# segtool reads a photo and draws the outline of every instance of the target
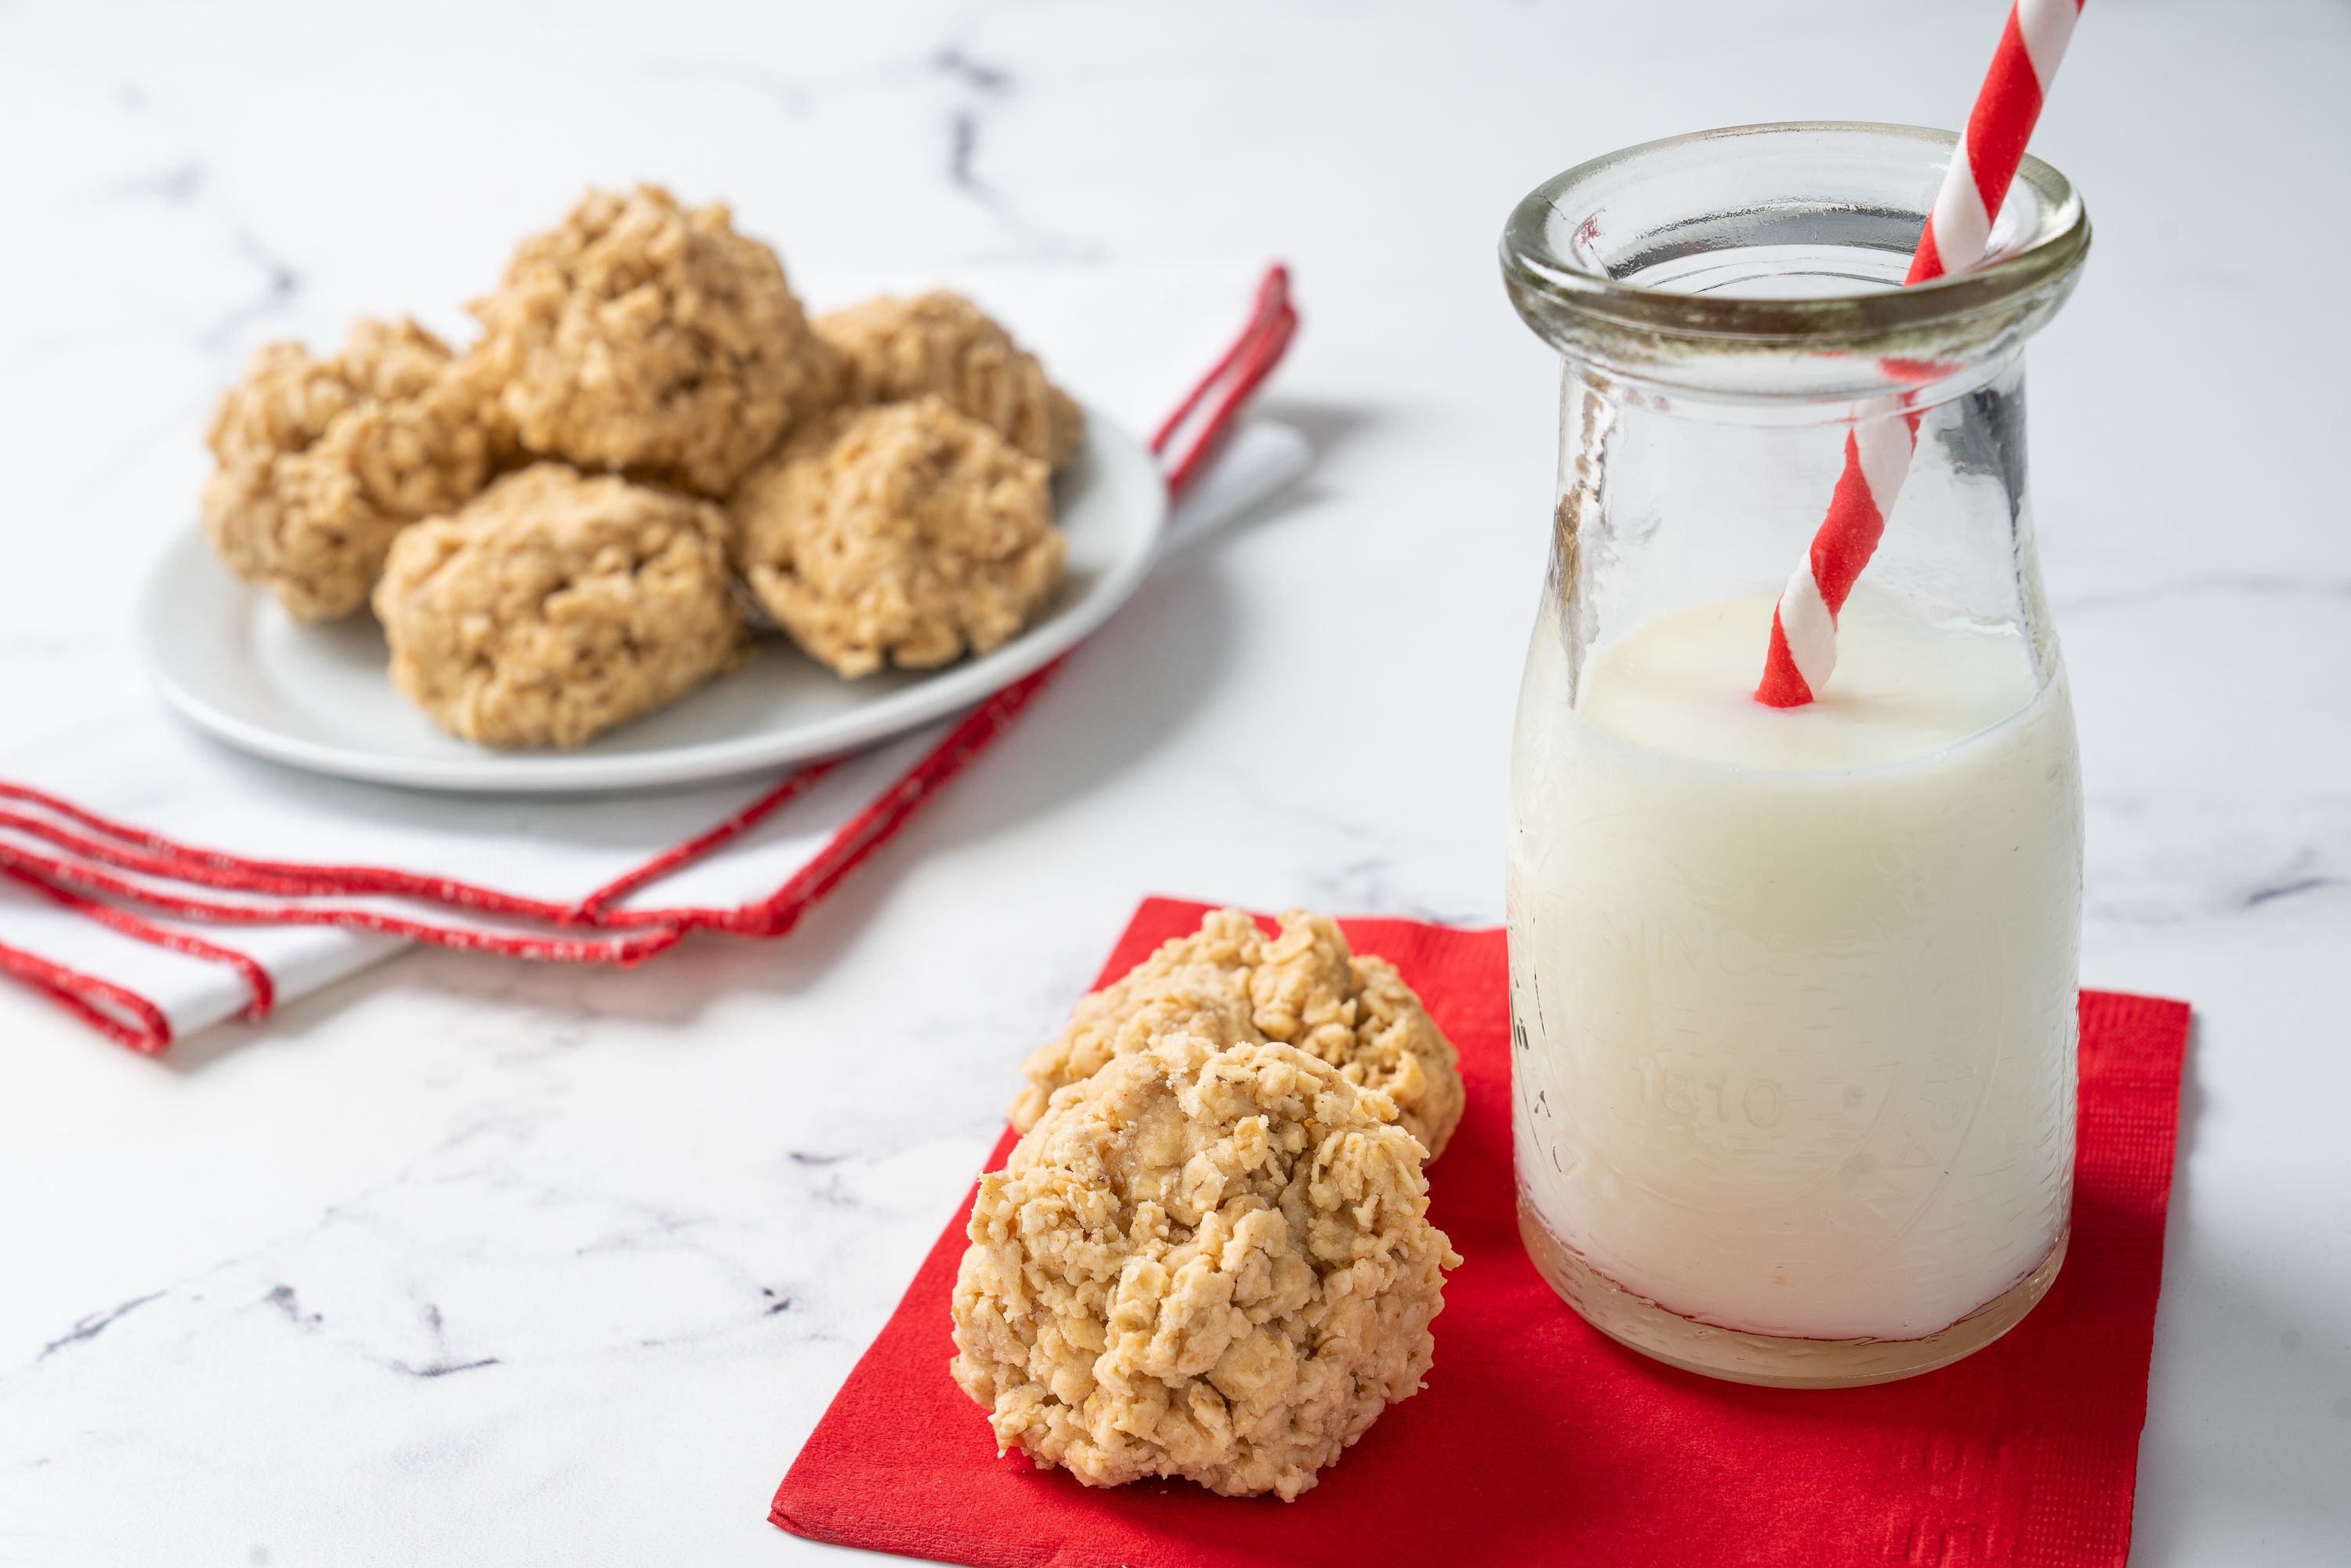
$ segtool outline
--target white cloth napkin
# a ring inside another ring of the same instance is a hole
[[[776,936],[911,809],[1017,711],[1025,685],[961,717],[940,722],[823,769],[737,834],[641,884],[614,885],[770,796],[793,773],[649,795],[570,800],[471,798],[377,788],[306,774],[246,757],[192,731],[149,697],[98,707],[56,731],[0,740],[0,971],[53,991],[96,1026],[143,1050],[319,988],[422,939],[587,961],[638,962],[701,925]],[[1146,436],[1221,359],[1251,317],[1259,274],[1091,269],[1063,273],[963,274],[953,279],[1037,349],[1057,376]],[[1259,420],[1239,425],[1177,502],[1162,553],[1178,549],[1290,483],[1307,465],[1306,442],[1288,426]],[[872,290],[810,291],[820,305]],[[352,869],[322,882],[319,867]]]

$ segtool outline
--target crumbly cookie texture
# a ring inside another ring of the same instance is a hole
[[[630,194],[591,190],[556,229],[522,241],[498,289],[471,307],[486,329],[472,356],[496,392],[497,411],[525,449],[592,469],[619,470],[721,497],[794,425],[838,399],[838,368],[831,350],[814,335],[771,247],[736,232],[725,204],[684,209],[665,189],[642,185]]]
[[[239,577],[268,588],[297,620],[317,622],[345,616],[365,604],[395,534],[416,519],[461,505],[485,484],[491,463],[490,441],[480,425],[478,388],[444,343],[410,319],[391,323],[361,318],[340,354],[317,360],[297,342],[269,344],[255,354],[243,382],[224,395],[206,436],[218,465],[202,495],[205,530],[223,559]]]
[[[725,517],[710,504],[609,476],[587,477],[559,464],[543,463],[500,479],[456,514],[419,523],[398,537],[373,600],[392,648],[392,679],[443,727],[464,738],[501,747],[571,747],[671,701],[736,662],[744,634],[725,559]]]
[[[1008,332],[965,296],[936,290],[913,298],[882,297],[817,318],[814,329],[838,353],[844,371],[844,392],[853,402],[883,403],[935,392],[960,412],[987,424],[1027,453],[1061,468],[1073,456],[1082,435],[1082,420],[1076,402],[1049,382],[1036,356],[1021,350]]]
[[[1014,636],[1060,584],[1064,557],[1063,538],[1052,525],[1048,467],[934,395],[914,401],[838,412],[791,438],[776,456],[751,473],[729,504],[738,563],[758,601],[799,646],[847,678],[864,675],[888,663],[922,669],[994,648]]]
[[[987,1413],[998,1443],[1101,1487],[1153,1476],[1188,1478],[1221,1494],[1298,1496],[1394,1402],[1415,1394],[1434,1356],[1430,1322],[1442,1308],[1443,1271],[1461,1261],[1427,1218],[1421,1146],[1391,1122],[1395,1105],[1302,1050],[1267,1041],[1217,1048],[1201,1037],[1175,1032],[1119,1058],[1061,1097],[1014,1149],[1004,1170],[983,1176],[954,1294],[955,1378]]]
[[[1355,956],[1330,916],[1294,910],[1280,916],[1279,936],[1266,938],[1248,914],[1229,909],[1209,913],[1196,934],[1169,941],[1119,980],[1081,999],[1062,1032],[1023,1064],[1029,1084],[1008,1110],[1016,1129],[1035,1125],[1056,1092],[1173,1030],[1199,1035],[1220,1046],[1269,1040],[1291,1044],[1331,1064],[1352,1082],[1385,1093],[1397,1106],[1399,1124],[1419,1140],[1432,1160],[1441,1154],[1459,1121],[1466,1100],[1456,1051],[1392,965],[1375,956]]]

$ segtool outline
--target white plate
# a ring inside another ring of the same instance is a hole
[[[568,752],[500,752],[444,735],[390,685],[383,632],[369,614],[319,627],[291,622],[269,595],[232,577],[197,531],[181,537],[156,565],[141,595],[139,613],[144,661],[165,698],[193,723],[236,747],[298,768],[349,779],[447,791],[507,794],[592,792],[706,781],[852,751],[963,709],[1047,664],[1100,626],[1142,581],[1164,530],[1168,500],[1157,464],[1134,437],[1089,406],[1085,443],[1077,459],[1055,480],[1056,517],[1069,542],[1065,583],[1043,616],[1016,640],[983,656],[931,672],[888,672],[844,682],[777,637],[765,637],[751,662],[664,709]]]

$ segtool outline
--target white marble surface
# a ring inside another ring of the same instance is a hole
[[[39,725],[128,680],[125,570],[187,517],[208,400],[255,341],[410,303],[447,326],[519,230],[556,214],[582,183],[647,175],[731,200],[811,285],[918,265],[1284,256],[1296,266],[1307,329],[1271,400],[1322,448],[1301,497],[1169,569],[948,798],[784,945],[700,941],[636,975],[581,975],[443,955],[409,956],[252,1029],[188,1041],[160,1065],[110,1048],[31,996],[0,990],[0,1563],[772,1563],[820,1555],[763,1522],[767,1494],[977,1167],[1019,1057],[1057,1019],[1143,892],[1497,920],[1507,718],[1541,562],[1553,438],[1553,367],[1504,304],[1490,252],[1510,201],[1554,169],[1626,141],[1708,124],[1802,116],[1955,120],[1986,57],[1997,6],[1689,1],[1668,6],[556,5],[16,5],[0,13],[0,449],[16,481],[0,513],[0,726]],[[2082,715],[2090,803],[2086,980],[2189,997],[2199,1007],[2141,1475],[2137,1560],[2165,1564],[2339,1563],[2351,1545],[2351,530],[2342,493],[2351,318],[2339,308],[2351,17],[2339,3],[2100,3],[2087,13],[2037,144],[2084,186],[2100,233],[2085,287],[2034,352],[2037,514]]]

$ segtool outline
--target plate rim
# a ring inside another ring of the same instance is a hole
[[[613,757],[489,750],[465,758],[401,758],[289,735],[223,709],[177,676],[162,630],[172,617],[158,612],[193,555],[249,602],[264,591],[226,572],[197,527],[182,529],[150,560],[136,599],[138,655],[150,683],[178,715],[196,728],[247,754],[307,772],[359,782],[451,795],[538,796],[611,793],[716,782],[863,750],[974,706],[1046,665],[1090,636],[1132,597],[1148,573],[1165,537],[1171,505],[1155,458],[1132,433],[1092,403],[1081,400],[1088,455],[1156,481],[1134,487],[1148,498],[1149,515],[1099,582],[1062,613],[977,659],[965,659],[853,710],[810,725]]]

